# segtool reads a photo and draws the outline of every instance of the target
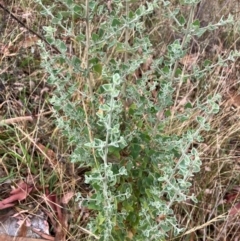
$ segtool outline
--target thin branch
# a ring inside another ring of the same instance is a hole
[[[31,33],[37,36],[37,37],[48,45],[52,47],[54,50],[60,54],[62,53],[58,50],[58,48],[52,45],[42,36],[38,33],[27,26],[20,20],[11,12],[5,7],[0,3],[0,8],[2,8],[5,12],[9,14],[11,18],[12,18],[16,21],[23,27],[29,31]]]
[[[121,92],[123,107],[124,107],[123,110],[123,121],[126,122],[126,111],[127,107],[126,94],[127,83],[127,79],[125,79],[123,83],[123,84]],[[125,46],[127,49],[129,38],[129,31],[128,27],[126,27],[125,32]],[[126,17],[130,16],[129,15],[129,2],[130,1],[126,0]],[[124,55],[124,63],[126,64],[128,60],[128,51],[126,48]]]
[[[86,71],[86,77],[90,94],[91,100],[92,102],[93,98],[93,93],[92,84],[90,78],[89,72],[90,72],[89,60],[89,56],[90,38],[90,30],[89,13],[89,0],[86,0],[86,4],[85,2],[86,8],[86,40]],[[93,113],[95,113],[94,106],[92,103],[92,109]]]

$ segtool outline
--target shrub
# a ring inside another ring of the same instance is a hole
[[[208,118],[218,112],[218,95],[199,97],[195,103],[191,103],[190,98],[179,104],[180,93],[191,81],[192,90],[201,84],[210,85],[203,80],[214,66],[223,64],[230,59],[221,59],[216,63],[198,61],[189,67],[182,61],[185,56],[189,56],[189,47],[193,37],[200,37],[206,32],[232,22],[231,16],[226,20],[221,19],[218,23],[202,28],[199,21],[193,17],[198,0],[182,1],[182,5],[190,11],[187,20],[181,9],[167,1],[146,1],[142,3],[115,0],[111,1],[86,1],[85,3],[69,0],[56,1],[56,5],[46,6],[39,0],[35,0],[43,9],[42,14],[50,18],[53,25],[44,27],[47,41],[61,52],[53,54],[43,42],[39,43],[42,50],[42,66],[49,75],[48,82],[56,87],[51,102],[55,111],[57,125],[68,138],[68,144],[75,147],[70,160],[80,166],[90,166],[90,171],[85,174],[85,182],[92,187],[92,195],[85,197],[78,192],[77,198],[84,205],[97,212],[87,227],[102,240],[164,240],[171,230],[177,236],[185,227],[179,227],[172,208],[174,204],[183,202],[190,198],[195,201],[194,195],[189,194],[192,176],[200,170],[201,162],[197,149],[192,145],[202,141],[200,131],[209,130]],[[164,30],[162,38],[166,40],[169,32],[179,33],[180,39],[173,39],[166,47],[166,41],[162,44],[165,49],[164,54],[156,54],[156,44],[147,28],[154,29],[157,17],[161,19],[162,25],[158,27],[162,30],[168,21],[170,30]],[[237,55],[232,53],[231,59]]]

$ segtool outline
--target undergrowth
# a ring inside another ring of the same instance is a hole
[[[69,159],[78,165],[91,168],[85,175],[85,183],[90,185],[91,190],[86,196],[78,192],[76,200],[80,205],[95,211],[87,227],[89,235],[86,240],[98,239],[106,241],[111,240],[165,240],[172,231],[176,237],[185,227],[178,224],[173,208],[176,203],[198,201],[190,191],[192,175],[200,170],[201,163],[197,147],[202,140],[201,133],[210,130],[209,120],[219,111],[220,96],[216,94],[196,96],[193,103],[190,98],[181,99],[180,88],[190,88],[190,95],[197,94],[193,91],[199,86],[205,85],[205,89],[212,88],[213,84],[204,81],[216,66],[222,67],[239,56],[237,51],[219,58],[214,62],[209,60],[184,62],[184,57],[191,57],[190,47],[195,38],[199,38],[208,31],[212,31],[224,25],[233,23],[233,18],[221,19],[216,23],[201,27],[199,20],[194,18],[198,0],[181,1],[182,6],[188,9],[188,15],[168,1],[147,1],[143,4],[129,1],[76,1],[68,0],[56,1],[51,7],[40,0],[34,0],[42,8],[42,12],[52,23],[44,27],[46,40],[61,52],[56,53],[43,42],[39,42],[43,69],[48,73],[48,82],[56,87],[50,101],[54,108],[57,126],[68,139],[68,144],[73,150]],[[170,22],[169,29],[163,33],[174,32],[180,37],[173,38],[160,54],[155,52],[156,39],[152,43],[151,35],[148,31],[148,25],[155,24],[147,20],[155,13],[165,21]]]

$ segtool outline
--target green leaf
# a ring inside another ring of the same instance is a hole
[[[99,59],[96,57],[92,58],[89,60],[89,64],[90,63],[94,65],[99,63]]]
[[[68,50],[67,49],[66,44],[62,41],[58,39],[57,41],[56,39],[56,45],[59,50],[64,53]]]
[[[55,40],[55,39],[50,37],[46,37],[47,42],[50,44],[54,44]]]
[[[99,35],[94,33],[92,35],[92,40],[95,42],[99,40]]]
[[[167,109],[164,113],[166,117],[170,117],[171,116],[171,112],[169,108],[168,111]]]
[[[98,223],[97,221],[98,225],[102,225],[106,219],[100,212],[97,217]]]
[[[125,167],[123,165],[119,170],[119,175],[127,175],[127,171]]]
[[[101,110],[106,111],[111,111],[111,107],[107,104],[104,104],[100,106]]]
[[[89,201],[87,205],[88,208],[92,210],[96,210],[100,211],[102,209],[98,204],[97,205],[95,201]]]
[[[163,1],[164,7],[166,7],[172,3],[169,1]]]
[[[179,68],[177,68],[175,74],[176,77],[178,77],[182,75],[182,70]]]
[[[211,65],[212,63],[212,61],[207,59],[205,60],[204,61],[204,66],[206,67]]]
[[[140,136],[141,140],[147,143],[151,140],[151,138],[147,132],[144,132],[140,134]],[[134,139],[135,144],[137,141],[137,139]]]
[[[51,20],[53,24],[60,24],[62,20],[63,17],[61,13],[59,12],[56,17],[55,17]]]
[[[118,19],[114,18],[112,22],[112,27],[115,27],[120,25],[121,23]]]
[[[195,28],[199,28],[200,26],[200,22],[197,18],[192,24]]]
[[[119,41],[116,45],[116,51],[119,52],[126,52],[126,48],[124,43],[119,43]]]
[[[61,0],[69,7],[71,7],[73,4],[73,0]]]
[[[76,36],[76,41],[79,42],[85,41],[86,37],[84,34],[80,34]]]
[[[164,66],[162,69],[163,73],[168,74],[170,72],[170,68],[168,66]]]
[[[100,148],[105,147],[106,143],[105,145],[105,141],[103,141],[97,138],[94,138],[94,143],[95,147],[99,147]]]
[[[186,20],[183,15],[181,15],[178,20],[182,27],[183,26],[184,26],[186,22]]]
[[[172,226],[168,224],[166,224],[162,223],[164,224],[160,224],[160,226],[166,233],[172,229]]]
[[[121,156],[120,153],[119,148],[116,148],[111,146],[110,148],[109,146],[109,154],[117,159],[119,159],[119,161]]]
[[[113,88],[112,84],[105,84],[101,86],[103,87],[105,91],[110,92],[114,89]]]
[[[130,149],[131,151],[131,156],[134,158],[132,159],[136,159],[139,155],[140,154],[141,148],[139,144],[132,144]]]
[[[191,110],[193,108],[191,103],[189,102],[183,107],[186,109],[190,108]]]
[[[197,121],[200,125],[204,125],[205,123],[205,118],[201,116],[197,116],[196,121],[197,119]]]
[[[130,19],[134,18],[135,14],[131,11],[129,13],[129,17]]]
[[[133,165],[132,161],[128,161],[126,167],[127,171],[130,172],[133,167]]]
[[[130,114],[128,115],[134,115],[135,111],[136,111],[137,107],[135,103],[134,103],[130,105],[128,113]]]
[[[121,82],[120,75],[118,74],[114,74],[113,77],[113,82],[115,85],[119,85]]]
[[[74,13],[80,15],[84,14],[83,13],[83,8],[80,6],[76,4],[75,4],[73,8]]]
[[[81,62],[79,58],[75,56],[73,56],[71,60],[71,64],[74,66],[82,65],[81,64]]]
[[[141,6],[135,11],[136,15],[141,16],[145,10],[145,7],[143,5],[139,5]]]
[[[98,34],[101,39],[104,35],[105,31],[101,28],[98,29]]]
[[[132,203],[128,201],[124,201],[122,204],[124,209],[129,212],[135,211],[134,210],[133,203]]]
[[[94,72],[95,72],[100,75],[102,75],[102,64],[99,63],[99,64],[94,65],[93,68]]]

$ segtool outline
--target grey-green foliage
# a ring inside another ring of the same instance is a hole
[[[190,145],[201,140],[200,131],[210,129],[207,119],[218,111],[218,95],[200,100],[193,106],[188,102],[183,112],[174,112],[174,96],[178,85],[184,85],[186,78],[197,78],[195,85],[214,67],[210,62],[204,66],[194,66],[190,73],[179,66],[179,59],[185,56],[192,36],[200,36],[207,30],[211,30],[232,21],[231,19],[201,28],[198,20],[193,19],[193,12],[198,1],[182,1],[182,5],[187,4],[192,8],[188,19],[184,18],[179,7],[173,10],[170,1],[149,1],[145,4],[115,0],[111,1],[80,1],[67,0],[57,1],[51,6],[44,6],[41,0],[34,0],[42,6],[44,14],[52,19],[52,25],[44,27],[46,39],[60,50],[61,54],[51,54],[43,43],[39,43],[42,49],[42,64],[49,76],[48,81],[57,87],[51,100],[55,110],[57,124],[68,138],[69,144],[75,148],[70,161],[92,168],[85,176],[85,182],[91,185],[93,191],[91,196],[85,198],[78,192],[78,201],[96,211],[97,214],[88,225],[88,229],[103,240],[164,240],[171,230],[176,236],[185,227],[179,227],[172,209],[173,204],[185,201],[189,198],[195,201],[194,196],[187,196],[191,184],[189,179],[200,170],[201,162],[197,150]],[[165,55],[153,60],[151,67],[135,79],[134,74],[148,60],[154,49],[148,35],[148,31],[145,26],[145,17],[164,7],[164,16],[172,20],[172,27],[183,36],[182,41],[176,40],[169,44]],[[186,121],[197,112],[202,114],[196,118],[194,127],[190,127],[180,133],[168,131]],[[80,52],[70,54],[66,43],[57,36],[59,32],[74,40],[75,47]],[[91,78],[91,74],[97,79],[101,76],[100,87]],[[158,85],[159,89],[154,102],[152,92]],[[76,19],[82,19],[83,25],[75,26]],[[232,53],[232,62],[238,53]],[[130,100],[130,104],[126,106],[126,100]]]

